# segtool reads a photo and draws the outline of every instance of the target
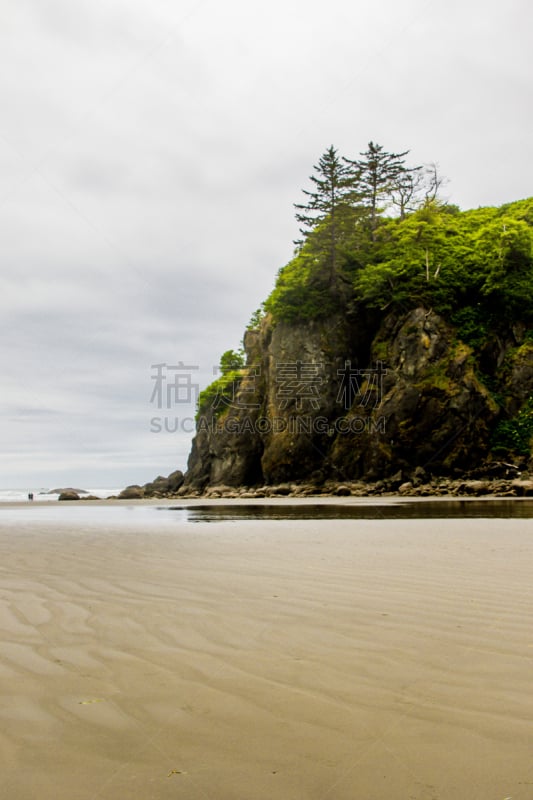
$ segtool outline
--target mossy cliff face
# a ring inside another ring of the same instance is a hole
[[[519,347],[509,347],[507,354],[507,359],[503,361],[502,367],[499,371],[506,397],[507,409],[512,416],[517,413],[533,394],[533,341],[526,341]]]
[[[248,366],[242,370],[231,403],[220,407],[201,407],[184,485],[200,490],[213,485],[241,486],[302,480],[375,480],[401,473],[404,478],[420,467],[432,474],[460,474],[490,457],[491,439],[501,417],[518,414],[533,392],[533,344],[525,339],[526,331],[509,329],[508,335],[477,352],[460,340],[453,325],[426,308],[417,308],[407,313],[361,318],[351,322],[341,315],[299,323],[278,322],[275,326],[268,316],[257,331],[248,331],[244,341]]]
[[[386,368],[382,398],[364,432],[358,437],[337,436],[330,457],[337,468],[348,475],[373,480],[393,474],[399,470],[409,475],[416,467],[439,474],[467,470],[475,465],[488,454],[491,426],[498,414],[498,407],[485,387],[476,375],[474,355],[471,348],[455,340],[453,331],[441,317],[423,309],[416,309],[402,318],[388,317],[373,342],[372,355],[374,362],[379,355],[383,357]]]

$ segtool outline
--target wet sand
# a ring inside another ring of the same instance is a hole
[[[337,800],[530,800],[533,796],[533,523],[529,520],[410,520],[277,521],[161,524],[151,518],[131,526],[102,523],[70,525],[29,519],[8,523],[0,520],[0,797],[11,800]]]

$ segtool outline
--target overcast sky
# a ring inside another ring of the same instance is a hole
[[[195,402],[151,403],[153,364],[197,366],[190,380],[205,387],[223,350],[238,347],[247,321],[271,289],[278,269],[290,259],[297,230],[292,210],[320,155],[332,144],[352,159],[373,139],[392,151],[411,150],[412,163],[436,161],[449,180],[445,195],[463,208],[499,204],[533,195],[531,68],[533,8],[529,0],[382,0],[378,3],[358,0],[272,0],[268,3],[241,0],[0,0],[0,230],[0,278],[2,385],[0,488],[62,485],[117,486],[146,481],[186,465],[191,434],[154,432],[153,418],[189,428]]]

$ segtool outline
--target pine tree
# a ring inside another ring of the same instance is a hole
[[[389,153],[384,151],[383,147],[370,141],[366,152],[360,154],[362,159],[352,160],[345,158],[344,160],[351,171],[352,183],[356,183],[364,202],[370,210],[370,226],[373,239],[378,220],[378,212],[379,202],[382,198],[388,200],[401,183],[409,169],[405,165],[404,157],[410,152],[408,150],[401,153]]]
[[[299,228],[304,238],[294,243],[302,245],[310,234],[321,227],[321,238],[326,242],[327,258],[329,265],[329,283],[332,288],[336,283],[339,224],[343,213],[353,198],[354,175],[353,170],[338,155],[332,144],[320,158],[318,164],[314,166],[315,174],[310,176],[313,186],[313,191],[303,190],[309,201],[304,204],[295,204],[297,221],[305,227]]]

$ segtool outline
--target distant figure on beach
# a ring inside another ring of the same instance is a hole
[[[29,492],[31,493],[28,493],[28,501],[33,501],[34,497],[34,496],[33,492]]]

